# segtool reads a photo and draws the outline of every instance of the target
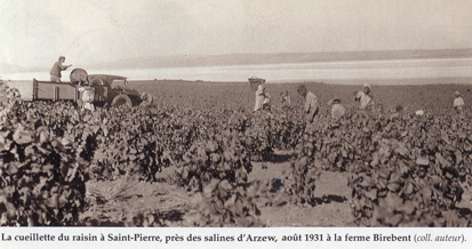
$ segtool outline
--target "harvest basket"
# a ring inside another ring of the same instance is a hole
[[[258,85],[263,84],[267,81],[266,80],[261,78],[253,77],[252,77],[248,79],[248,81],[252,90],[255,91],[257,90]]]

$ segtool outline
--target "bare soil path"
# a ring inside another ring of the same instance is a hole
[[[278,205],[266,207],[261,203],[257,203],[261,210],[261,219],[267,226],[348,226],[352,225],[352,217],[349,206],[350,190],[347,185],[348,177],[348,173],[339,173],[325,172],[317,179],[315,194],[319,199],[317,206],[300,206],[287,202],[275,200],[275,203],[281,202],[283,205]],[[269,183],[274,179],[287,179],[290,173],[290,161],[282,161],[280,162],[266,162],[254,163],[254,168],[250,175],[250,180],[261,180]],[[276,152],[277,158],[282,158],[285,152]]]

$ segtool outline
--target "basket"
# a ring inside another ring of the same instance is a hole
[[[75,84],[79,84],[85,82],[87,82],[88,78],[88,76],[87,71],[81,68],[76,68],[72,70],[70,74],[70,79],[71,83]]]
[[[267,81],[266,80],[261,78],[253,77],[252,77],[248,79],[248,81],[252,90],[256,91],[258,86],[258,85],[263,84]]]

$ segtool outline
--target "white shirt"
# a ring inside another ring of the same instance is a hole
[[[81,99],[83,103],[82,107],[83,109],[87,109],[94,112],[95,108],[93,104],[95,93],[95,89],[92,87],[84,86],[86,87],[79,87],[78,91],[81,93]]]
[[[318,110],[319,106],[318,102],[318,98],[316,95],[309,91],[306,96],[305,100],[305,104],[304,108],[306,115],[307,120],[310,122],[312,122],[314,117],[316,114]]]
[[[453,107],[456,108],[462,108],[465,104],[463,98],[459,96],[460,97],[456,97],[453,102]]]
[[[271,100],[271,96],[270,95],[266,93],[264,97],[263,104],[264,105],[270,105]]]
[[[359,108],[361,109],[365,109],[373,102],[371,97],[367,94],[362,91],[360,91],[356,94],[355,99],[358,100],[359,100],[360,104]]]
[[[331,108],[331,115],[332,119],[337,120],[344,116],[346,111],[345,107],[341,104],[333,104]]]
[[[281,99],[282,105],[283,106],[290,106],[291,104],[290,96],[288,95],[286,96],[282,96],[282,101]]]
[[[415,113],[416,116],[423,116],[425,114],[424,110],[417,110]]]
[[[255,94],[255,104],[254,111],[258,111],[258,110],[262,109],[264,102],[266,98],[265,91],[265,87],[261,84],[259,84]]]
[[[81,94],[81,100],[86,103],[90,103],[93,102],[95,93],[95,89],[91,87],[87,87],[87,86],[85,87],[79,87],[79,89],[78,89]]]

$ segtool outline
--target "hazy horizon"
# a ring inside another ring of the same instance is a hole
[[[180,55],[186,56],[216,55],[250,53],[308,53],[346,51],[424,50],[472,48],[472,20],[470,16],[472,1],[466,0],[399,0],[395,1],[385,0],[301,0],[292,2],[281,0],[206,0],[196,1],[174,0],[143,0],[130,2],[125,0],[94,0],[70,1],[54,0],[34,1],[20,0],[14,1],[0,0],[0,8],[4,11],[0,17],[0,65],[15,65],[25,68],[47,68],[61,55],[65,55],[68,63],[76,65],[94,65],[133,58],[146,58]]]
[[[109,70],[118,69],[131,69],[189,67],[224,66],[285,64],[310,63],[337,62],[370,61],[387,61],[404,60],[409,61],[417,59],[451,59],[472,58],[472,49],[439,49],[437,50],[386,50],[364,51],[340,51],[324,52],[292,53],[288,52],[274,53],[241,53],[206,55],[178,55],[137,57],[111,61],[88,65],[74,65],[74,67],[78,67]],[[48,71],[49,65],[38,66],[34,67],[22,67],[18,65],[3,64],[4,68],[0,62],[0,73],[16,73],[27,72]]]
[[[432,82],[440,83],[444,78],[446,83],[456,82],[456,79],[467,79],[466,82],[472,82],[472,57],[468,58],[410,59],[380,60],[332,61],[289,63],[256,64],[244,65],[232,65],[172,67],[151,67],[139,66],[115,68],[109,66],[104,69],[94,68],[87,68],[88,74],[112,74],[125,76],[130,80],[143,80],[162,79],[223,82],[238,82],[247,81],[248,77],[255,76],[265,78],[268,82],[302,80],[329,81],[333,82],[359,80],[383,80],[418,79],[428,79]],[[26,80],[35,78],[39,80],[49,80],[49,70],[39,70],[31,72],[4,74],[5,78],[16,80]],[[63,74],[64,80],[68,79],[69,70]]]

